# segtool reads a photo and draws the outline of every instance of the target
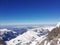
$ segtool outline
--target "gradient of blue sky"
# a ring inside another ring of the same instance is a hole
[[[58,0],[0,0],[0,24],[13,24],[26,23],[39,23],[43,24],[50,23],[55,23],[59,21],[60,21],[60,1]]]

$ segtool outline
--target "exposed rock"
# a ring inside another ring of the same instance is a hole
[[[46,39],[42,41],[39,45],[56,45],[60,45],[60,27],[58,27],[54,28],[51,32],[49,32]],[[49,43],[50,43],[51,44],[49,44]]]
[[[0,45],[6,45],[6,43],[2,40],[0,38]]]

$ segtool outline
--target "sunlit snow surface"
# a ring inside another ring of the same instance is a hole
[[[38,27],[26,30],[28,31],[26,32],[21,35],[19,35],[15,38],[10,40],[11,41],[6,41],[7,45],[38,45],[36,44],[40,45],[38,44],[41,43],[45,38],[46,40],[46,36],[50,30],[51,31],[54,27],[55,26],[49,26],[45,27]],[[48,42],[48,44],[49,44],[49,43]]]
[[[47,36],[47,35],[52,29],[55,28],[56,26],[50,26],[50,25],[46,26],[43,25],[43,26],[39,26],[39,25],[37,26],[36,25],[33,25],[33,26],[22,26],[22,27],[21,26],[16,26],[16,27],[15,26],[9,26],[9,27],[8,26],[6,27],[4,26],[3,29],[1,28],[0,31],[1,32],[0,35],[3,35],[3,36],[0,36],[2,39],[7,39],[7,40],[4,40],[6,42],[6,45],[40,45],[40,43],[42,43],[47,38],[46,36]],[[44,45],[50,45],[51,42],[49,42],[47,43],[47,41],[44,42]],[[59,41],[57,43],[59,45]],[[4,35],[6,33],[7,35]],[[4,38],[1,37],[4,37]],[[11,34],[11,33],[13,33]],[[13,36],[12,35],[13,34]],[[10,39],[10,38],[12,38]],[[9,37],[10,36],[10,37]],[[12,36],[12,37],[11,36]],[[15,37],[14,37],[15,36]]]

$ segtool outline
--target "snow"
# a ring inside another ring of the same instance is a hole
[[[50,45],[51,43],[49,41],[47,45]]]
[[[10,32],[10,30],[4,29],[0,29],[0,35],[3,35],[5,33]]]
[[[21,35],[20,35],[15,38],[10,40],[11,41],[6,41],[7,45],[19,45],[17,44],[22,45],[23,45],[27,43],[30,43],[30,45],[35,45],[39,44],[48,37],[46,37],[47,34],[41,36],[36,35],[39,34],[40,35],[40,31],[45,31],[43,32],[50,31],[55,27],[52,26],[50,27],[45,27],[41,28],[41,27],[30,29],[26,32]],[[50,44],[49,42],[48,45]]]
[[[58,38],[57,45],[60,45],[60,38]]]
[[[43,36],[39,37],[34,40],[30,45],[35,45],[39,44],[45,39],[47,38],[45,37],[46,35]]]
[[[7,31],[7,32],[12,30],[2,29],[0,29],[1,32]]]
[[[34,30],[32,31],[36,30],[40,30],[41,32],[42,28],[44,30],[49,30],[50,31],[54,28],[56,27],[54,26],[49,26],[45,27],[39,27],[31,29],[28,30]]]
[[[38,43],[35,41],[33,42],[31,42],[33,43],[29,45],[36,45]]]
[[[56,27],[60,27],[60,22],[58,22],[56,26]]]
[[[38,27],[32,29],[28,29],[29,30],[21,35],[19,35],[15,38],[8,41],[6,41],[6,43],[7,45],[27,45],[27,42],[29,45],[38,45],[42,43],[42,41],[44,41],[44,45],[50,45],[51,44],[51,41],[50,42],[49,41],[45,40],[47,38],[48,31],[51,31],[52,29],[56,27],[60,27],[60,22],[58,22],[56,26]],[[8,29],[0,29],[0,34],[6,33],[5,32],[8,32],[12,30],[8,30]],[[60,38],[58,38],[57,45],[60,45]],[[44,33],[44,35],[41,35],[41,33]],[[16,32],[13,32],[13,33],[16,33]],[[46,31],[47,33],[45,33]],[[1,37],[0,38],[1,38]],[[45,41],[44,40],[45,40]]]
[[[0,33],[12,32],[10,31],[12,30],[4,29],[0,29]],[[11,31],[14,33],[17,33],[13,31]]]
[[[45,41],[44,44],[45,45],[47,44],[47,41]]]
[[[28,31],[22,35],[20,35],[14,39],[13,39],[9,41],[7,41],[7,45],[11,45],[9,44],[14,45],[15,45],[20,42],[20,41],[24,43],[25,42],[26,43],[32,41],[33,41],[34,38],[38,38],[37,33],[32,31]],[[19,40],[19,41],[18,42],[18,40]],[[13,44],[13,42],[14,42],[14,43]]]

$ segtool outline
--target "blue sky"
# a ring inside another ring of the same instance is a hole
[[[58,0],[0,0],[0,24],[38,24],[36,23],[41,24],[48,24],[52,23],[52,24],[56,23],[60,21],[60,1]]]

